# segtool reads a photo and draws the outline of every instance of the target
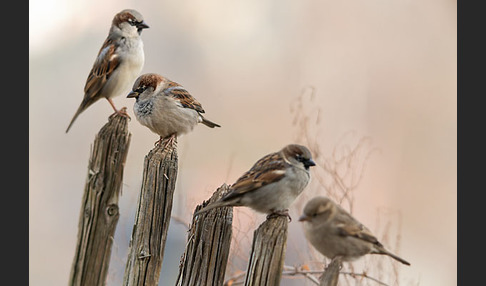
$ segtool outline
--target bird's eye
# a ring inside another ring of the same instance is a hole
[[[130,25],[135,26],[137,23],[134,19],[130,18],[127,20]]]

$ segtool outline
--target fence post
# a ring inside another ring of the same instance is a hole
[[[245,279],[245,286],[256,286],[260,285],[275,286],[279,285],[283,269],[288,231],[288,218],[285,216],[279,216],[268,219],[262,223],[254,233],[252,248],[250,255],[250,258]]]
[[[127,118],[117,114],[110,117],[108,122],[101,128],[94,141],[88,165],[88,172],[80,212],[76,249],[69,279],[69,285],[73,286],[86,285],[105,285],[110,260],[113,238],[119,218],[119,209],[118,204],[123,175],[124,166],[128,152],[131,135],[128,131]]]
[[[137,285],[144,286],[154,286],[158,284],[163,258],[166,239],[171,216],[172,205],[178,169],[177,140],[172,144],[170,144],[164,149],[167,140],[164,140],[152,149],[145,158],[144,162],[143,179],[131,238],[129,246],[127,262],[124,275],[123,284],[133,286]]]
[[[338,256],[338,257],[333,258],[331,262],[326,268],[320,279],[320,286],[336,286],[338,281],[339,275],[339,271],[341,267],[342,263],[341,257]]]
[[[233,207],[222,207],[216,208],[199,215],[193,219],[188,235],[185,252],[181,258],[179,274],[176,285],[179,286],[187,286],[196,285],[200,286],[209,285],[223,285],[231,241],[232,231]],[[229,188],[226,184],[224,184],[215,191],[210,199],[197,206],[194,212],[211,203],[217,200],[227,193]]]

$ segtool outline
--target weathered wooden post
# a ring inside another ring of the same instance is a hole
[[[124,166],[128,152],[131,135],[128,131],[127,118],[117,114],[110,117],[108,122],[101,128],[94,141],[88,165],[88,172],[82,202],[79,221],[77,243],[69,281],[69,285],[73,286],[86,285],[104,285],[107,276],[113,239],[119,217],[119,209],[118,204],[123,175]]]
[[[339,274],[340,268],[341,270],[342,261],[340,257],[335,257],[331,262],[326,268],[320,279],[320,286],[336,286],[338,282]]]
[[[245,279],[245,286],[256,286],[260,285],[275,286],[279,285],[283,269],[288,231],[288,218],[285,216],[279,216],[270,218],[263,222],[254,233],[252,248],[250,255],[250,258]]]
[[[159,277],[162,264],[166,239],[171,216],[172,205],[178,169],[177,140],[165,147],[167,140],[165,139],[149,152],[144,161],[143,180],[139,197],[131,239],[129,246],[129,252],[123,280],[123,285],[128,285],[153,286],[158,285]]]
[[[194,217],[188,235],[187,242],[185,251],[181,259],[179,274],[176,285],[179,286],[190,286],[195,285],[202,286],[223,285],[231,241],[232,231],[233,207],[222,207],[213,209]],[[198,211],[203,207],[217,200],[227,193],[229,188],[225,183],[221,187],[216,190],[210,199],[197,206],[194,212]]]

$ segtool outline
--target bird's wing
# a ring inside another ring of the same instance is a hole
[[[371,232],[371,231],[362,224],[356,220],[350,215],[346,213],[347,219],[343,219],[340,223],[337,224],[338,228],[338,233],[342,236],[348,236],[357,238],[370,243],[374,244],[378,246],[383,246],[378,240]]]
[[[100,96],[100,91],[112,74],[116,67],[120,65],[121,59],[115,52],[117,45],[113,39],[107,38],[104,43],[100,50],[98,55],[89,74],[84,88],[85,96],[84,101],[89,101]]]
[[[265,156],[256,162],[250,170],[245,173],[230,187],[230,192],[221,200],[230,200],[249,192],[253,191],[266,185],[280,181],[285,175],[287,165],[281,158],[280,153],[273,153]]]
[[[168,87],[164,90],[164,94],[168,96],[172,97],[177,100],[181,107],[193,109],[198,112],[201,113],[205,113],[205,112],[200,103],[183,87],[179,84],[175,82],[169,81],[168,83]]]

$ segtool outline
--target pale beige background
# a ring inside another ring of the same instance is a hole
[[[202,103],[208,118],[222,125],[222,129],[210,129],[200,125],[191,133],[179,138],[179,173],[173,215],[188,222],[194,208],[224,182],[230,184],[262,156],[298,140],[299,129],[292,123],[297,97],[314,87],[314,99],[306,102],[309,114],[314,115],[319,110],[319,124],[310,123],[324,154],[329,155],[345,132],[353,131],[355,138],[370,136],[374,146],[382,150],[371,156],[356,194],[354,214],[373,230],[380,228],[377,211],[385,208],[401,215],[399,253],[412,263],[411,267],[398,265],[400,285],[457,285],[457,193],[456,41],[457,1],[440,0],[294,1],[242,1],[212,0],[190,1],[100,1],[30,0],[30,8],[29,183],[29,273],[30,285],[66,285],[74,252],[79,212],[91,143],[113,110],[105,100],[97,102],[79,117],[68,134],[63,133],[82,99],[85,80],[100,47],[107,34],[113,15],[124,8],[135,8],[143,14],[150,28],[143,32],[146,60],[143,72],[158,72],[182,84]],[[143,159],[158,137],[139,124],[133,116],[133,101],[122,95],[114,99],[118,107],[127,106],[132,119],[129,125],[132,138],[124,175],[123,193],[120,201],[121,213],[111,260],[108,285],[120,285],[141,181]],[[303,240],[301,226],[296,219],[305,201],[315,194],[327,193],[314,182],[293,206],[286,265],[298,265],[308,259],[310,250]],[[172,221],[163,268],[164,285],[173,285],[186,238],[183,224]],[[254,229],[265,218],[244,208],[235,209],[235,233],[246,238],[237,245],[243,256],[234,260],[230,274],[246,265],[245,257]],[[283,279],[282,285],[302,285],[304,279]],[[374,257],[367,259],[391,264],[387,257]]]

